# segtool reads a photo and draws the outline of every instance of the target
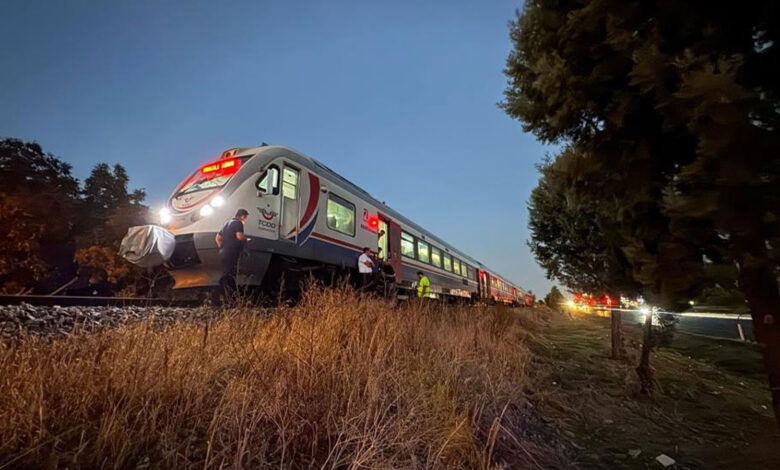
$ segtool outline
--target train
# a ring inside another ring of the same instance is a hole
[[[222,274],[215,234],[241,207],[250,212],[244,230],[248,239],[238,266],[237,284],[271,290],[283,288],[294,289],[305,278],[311,276],[325,280],[357,273],[357,258],[366,246],[379,253],[383,262],[391,266],[397,292],[400,297],[413,296],[418,271],[423,271],[430,280],[432,297],[450,300],[526,305],[533,304],[533,295],[386,205],[321,162],[287,146],[264,145],[226,150],[217,159],[198,168],[176,187],[159,213],[158,230],[164,230],[172,242],[172,251],[161,260],[175,281],[174,290],[217,286]]]

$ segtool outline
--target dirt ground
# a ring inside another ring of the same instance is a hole
[[[662,453],[677,462],[668,468],[691,469],[780,469],[780,432],[771,411],[771,402],[758,348],[750,344],[678,333],[669,347],[652,353],[651,363],[655,371],[656,391],[652,398],[637,395],[638,387],[634,369],[638,361],[641,333],[639,325],[625,324],[625,331],[629,358],[625,363],[609,360],[609,319],[588,317],[580,319],[556,318],[539,330],[529,344],[535,353],[532,365],[536,375],[536,398],[543,408],[542,414],[561,423],[562,431],[578,451],[576,465],[581,468],[628,468],[632,469],[665,468],[655,459]]]

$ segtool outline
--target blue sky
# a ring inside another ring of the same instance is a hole
[[[202,2],[136,1],[18,1],[4,2],[0,28],[0,135],[33,140],[73,165],[75,174],[83,180],[97,162],[122,163],[129,172],[132,187],[146,188],[150,206],[160,205],[177,183],[200,164],[218,156],[222,149],[267,143],[288,145],[314,156],[421,225],[537,294],[544,295],[551,287],[527,248],[527,199],[538,178],[534,167],[547,150],[497,107],[507,82],[501,71],[510,46],[507,23],[521,5],[519,0],[463,1],[321,1],[317,2],[251,1]]]

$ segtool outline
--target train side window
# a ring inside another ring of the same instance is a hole
[[[438,248],[434,247],[431,247],[431,264],[432,264],[437,267],[441,267],[441,252]]]
[[[460,261],[457,259],[453,259],[453,271],[454,273],[459,275],[461,274],[460,267]]]
[[[429,245],[423,241],[417,240],[417,248],[418,260],[425,263],[430,263],[429,250]]]
[[[473,279],[474,277],[474,269],[469,265],[467,265],[466,268],[466,277],[469,279]]]
[[[411,258],[415,258],[415,250],[414,237],[406,232],[402,232],[401,237],[401,249],[402,255]]]
[[[277,195],[279,192],[279,170],[277,166],[272,166],[267,169],[256,183],[256,188],[263,193]]]
[[[284,168],[283,172],[282,185],[282,192],[284,197],[290,199],[297,200],[298,172],[289,168]]]
[[[332,193],[329,193],[327,202],[326,215],[328,228],[335,231],[351,236],[355,236],[355,205],[340,197]]]
[[[452,271],[452,259],[450,255],[446,254],[444,254],[443,259],[443,268],[447,271]]]

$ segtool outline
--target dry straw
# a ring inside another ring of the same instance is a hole
[[[80,334],[55,340],[27,339],[18,344],[0,346],[0,468],[469,468],[536,468],[556,465],[549,449],[534,439],[523,390],[530,356],[522,340],[524,327],[511,310],[470,308],[444,308],[437,304],[395,306],[380,300],[357,296],[347,289],[321,289],[312,287],[294,307],[280,307],[271,316],[244,308],[228,311],[223,318],[209,324],[185,322],[159,327],[151,320],[104,331]]]

